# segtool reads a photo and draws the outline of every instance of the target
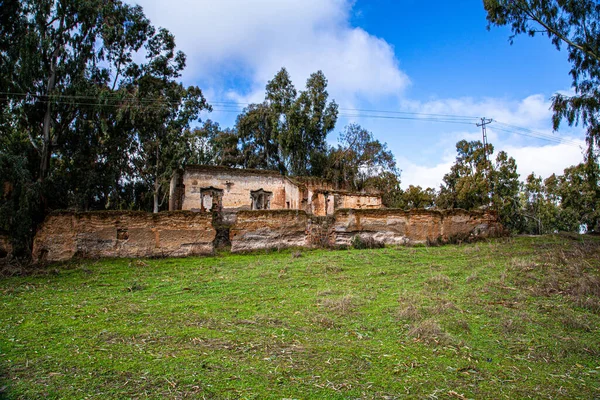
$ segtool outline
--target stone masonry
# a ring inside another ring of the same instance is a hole
[[[33,260],[51,262],[68,260],[74,257],[86,258],[109,257],[173,257],[212,254],[214,241],[216,232],[212,225],[212,217],[211,213],[170,212],[154,214],[142,212],[101,211],[84,213],[58,212],[49,215],[36,233],[33,250]]]
[[[495,214],[490,212],[455,210],[427,210],[369,209],[358,210],[341,209],[329,216],[315,216],[300,210],[240,210],[229,220],[229,240],[232,252],[243,252],[275,248],[302,248],[350,245],[355,236],[391,245],[397,245],[438,241],[442,242],[503,235],[504,231]],[[141,212],[106,212],[85,213],[59,212],[49,215],[39,229],[34,240],[33,257],[35,261],[64,261],[76,257],[85,258],[108,257],[174,257],[212,254],[219,241],[216,232],[223,220],[215,217],[219,213],[179,211],[154,214]]]

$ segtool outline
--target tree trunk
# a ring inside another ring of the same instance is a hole
[[[156,151],[156,160],[155,169],[154,192],[153,196],[154,202],[153,214],[154,213],[158,213],[159,211],[159,190],[160,186],[159,181],[159,145],[157,142]]]
[[[50,132],[52,119],[51,116],[51,108],[50,95],[55,86],[56,78],[56,65],[62,45],[60,39],[58,39],[50,64],[50,75],[48,81],[46,92],[46,99],[47,103],[42,128],[42,143],[40,169],[38,180],[42,183],[48,175],[50,164],[50,160],[52,152],[52,140]],[[61,18],[59,32],[62,32],[64,22],[64,18]]]

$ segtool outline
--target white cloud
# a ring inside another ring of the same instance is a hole
[[[527,97],[521,100],[511,100],[499,98],[490,98],[476,99],[468,97],[453,99],[435,99],[424,102],[405,100],[401,106],[414,112],[432,114],[440,114],[455,115],[473,117],[482,117],[491,118],[505,123],[523,126],[531,128],[547,126],[551,119],[552,113],[550,109],[551,103],[543,94],[536,94]]]
[[[188,56],[188,69],[184,78],[202,81],[218,87],[232,77],[236,79],[244,78],[245,93],[251,101],[264,91],[265,84],[282,67],[287,67],[297,87],[302,87],[310,74],[321,69],[329,79],[329,92],[335,98],[395,96],[409,84],[409,79],[400,69],[392,47],[385,41],[349,24],[350,13],[353,1],[349,0],[307,0],[297,1],[263,0],[244,1],[240,0],[172,0],[168,2],[156,0],[130,0],[143,6],[146,13],[155,25],[164,26],[175,34],[178,45]]]
[[[565,168],[582,163],[585,140],[578,139],[573,141],[579,143],[579,147],[570,143],[551,144],[540,146],[530,146],[520,147],[508,145],[496,146],[496,152],[491,156],[494,160],[499,150],[506,151],[509,156],[514,158],[516,162],[521,181],[525,181],[526,177],[533,172],[544,179],[553,174],[562,175]],[[446,153],[439,163],[432,166],[415,163],[403,157],[398,160],[402,173],[402,187],[406,188],[410,185],[425,187],[431,187],[437,190],[442,182],[444,175],[449,172],[455,160],[455,154]]]
[[[342,108],[384,109],[418,113],[456,115],[492,118],[500,122],[583,143],[581,130],[568,128],[564,124],[559,135],[552,133],[550,102],[546,95],[535,94],[522,99],[465,97],[422,101],[405,98],[404,91],[411,81],[401,69],[393,47],[387,42],[349,23],[354,0],[221,0],[216,2],[207,0],[127,0],[141,4],[154,25],[166,27],[175,34],[178,45],[188,56],[188,67],[183,78],[186,84],[200,84],[209,101],[224,100],[239,103],[250,103],[263,101],[265,84],[282,66],[287,68],[297,88],[302,88],[310,73],[322,69],[329,81],[329,92]],[[455,130],[460,125],[365,118],[358,111],[344,110],[336,131],[340,131],[347,122],[355,120],[370,130],[395,153],[402,176],[403,188],[411,184],[437,188],[455,160],[455,142],[462,139],[480,140],[482,131],[474,125]],[[503,150],[516,159],[523,180],[532,171],[545,177],[583,160],[580,149],[564,143],[558,144],[525,136],[523,131],[495,123],[490,124],[488,136],[496,151]],[[239,106],[213,104],[216,111],[206,116],[227,126],[232,123]]]
[[[444,161],[436,165],[432,166],[419,165],[404,159],[400,159],[402,172],[401,179],[401,185],[403,189],[407,189],[409,185],[420,186],[424,189],[430,187],[438,190],[444,175],[449,172],[454,161]]]
[[[582,149],[586,147],[584,139],[584,131],[580,128],[570,128],[565,125],[561,126],[560,132],[552,132],[550,101],[540,94],[535,94],[520,100],[512,100],[492,98],[477,99],[471,98],[449,99],[438,99],[422,102],[407,100],[403,101],[402,107],[418,113],[472,116],[483,116],[497,120],[488,126],[488,141],[494,145],[496,155],[501,149],[516,160],[521,180],[525,180],[528,175],[533,172],[545,178],[554,173],[562,174],[564,169],[583,161]],[[438,188],[444,175],[448,172],[455,159],[455,143],[461,140],[482,140],[481,129],[473,126],[469,129],[456,131],[454,126],[440,124],[436,140],[432,140],[431,134],[423,134],[422,143],[412,143],[413,148],[421,146],[433,155],[428,158],[434,162],[425,162],[408,153],[398,158],[398,163],[402,171],[402,186],[416,185]],[[423,155],[426,150],[418,150],[417,154]]]
[[[567,144],[548,145],[539,147],[526,146],[528,147],[516,147],[506,146],[504,149],[509,155],[515,158],[520,175],[520,179],[524,181],[528,175],[533,172],[537,175],[546,178],[554,173],[561,175],[566,168],[583,162],[583,154],[582,149],[585,148],[585,142],[579,139],[580,147]]]

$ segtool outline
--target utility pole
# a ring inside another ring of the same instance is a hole
[[[488,118],[482,117],[481,122],[476,124],[477,126],[482,128],[483,147],[484,153],[484,158],[486,165],[486,175],[487,190],[489,198],[491,205],[492,198],[492,194],[490,189],[491,169],[490,171],[491,165],[491,160],[488,160],[488,140],[487,136],[486,125],[487,125],[493,122],[493,120]]]
[[[482,128],[483,145],[484,149],[484,157],[487,163],[488,160],[487,153],[488,142],[486,129],[486,125],[487,125],[493,122],[493,121],[494,120],[483,117],[481,119],[481,123],[476,123],[477,126]]]

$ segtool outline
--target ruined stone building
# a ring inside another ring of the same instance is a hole
[[[281,175],[275,171],[243,169],[211,166],[189,166],[184,170],[175,173],[171,181],[169,210],[212,211],[233,212],[243,210],[281,210],[285,209],[300,210],[319,216],[332,215],[338,209],[378,209],[383,207],[380,194],[356,193],[343,190],[336,190],[331,183],[321,178],[307,177],[289,177]]]
[[[330,182],[317,178],[289,178],[272,171],[235,169],[221,167],[193,166],[174,174],[171,183],[170,209],[187,211],[152,213],[128,211],[111,211],[79,212],[59,211],[49,214],[36,232],[32,253],[35,262],[67,261],[73,258],[122,257],[176,257],[213,254],[216,248],[229,248],[233,253],[273,248],[348,247],[356,237],[387,245],[400,245],[410,243],[444,242],[502,235],[504,231],[495,213],[487,211],[383,209],[380,195],[335,190]],[[10,249],[2,251],[10,245],[0,234],[0,258],[8,256]]]

